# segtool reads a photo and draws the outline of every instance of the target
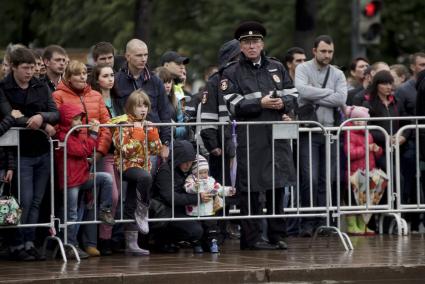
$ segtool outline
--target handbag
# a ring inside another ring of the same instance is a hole
[[[318,121],[318,117],[317,116],[316,111],[320,105],[316,105],[308,103],[304,105],[297,108],[296,112],[298,120],[303,121]],[[322,88],[325,88],[329,77],[330,71],[330,67],[328,67],[323,84],[322,83]],[[309,123],[302,126],[309,127]]]
[[[8,183],[2,182],[1,187],[2,188],[0,191],[4,191],[3,190],[6,184],[8,184],[9,191],[8,195],[0,197],[0,226],[16,225],[20,223],[21,216],[22,214],[22,210],[17,200],[11,194],[11,183]]]

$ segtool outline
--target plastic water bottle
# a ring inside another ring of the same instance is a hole
[[[213,253],[217,253],[219,252],[219,248],[217,242],[217,240],[216,239],[212,239],[210,248],[210,252]]]

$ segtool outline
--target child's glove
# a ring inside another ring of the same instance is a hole
[[[98,120],[94,119],[93,118],[90,122],[90,126],[89,130],[97,133],[99,130],[99,126],[100,122]]]

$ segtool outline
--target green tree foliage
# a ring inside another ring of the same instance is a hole
[[[134,1],[130,0],[111,1],[93,0],[89,1],[81,0],[52,0],[50,8],[50,20],[39,23],[38,28],[38,34],[41,39],[40,44],[43,45],[54,43],[70,47],[87,48],[99,41],[109,41],[116,45],[121,47],[123,41],[125,41],[133,31],[133,25],[131,14],[134,5]]]
[[[232,39],[235,28],[241,21],[254,19],[263,22],[271,36],[267,38],[267,47],[268,53],[274,56],[281,56],[286,48],[290,47],[292,41],[291,34],[293,23],[293,17],[285,17],[281,15],[293,15],[293,1],[262,1],[250,0],[242,2],[237,1],[219,0],[213,1],[209,0],[193,1],[175,0],[172,5],[163,5],[163,1],[154,2],[154,14],[151,20],[156,24],[152,31],[150,47],[152,56],[156,59],[166,50],[176,50],[191,57],[194,66],[206,67],[217,62],[217,51],[224,42]]]
[[[189,70],[201,72],[206,66],[216,63],[218,50],[222,43],[233,38],[233,32],[238,23],[244,20],[255,19],[263,22],[267,29],[266,48],[269,55],[282,58],[286,49],[293,46],[295,22],[295,0],[230,0],[157,0],[151,1],[150,30],[148,43],[150,50],[150,65],[155,66],[161,54],[168,49],[176,50],[190,57],[192,61]],[[133,37],[136,0],[18,0],[13,1],[3,1],[0,10],[0,19],[3,24],[0,36],[0,46],[5,47],[9,42],[29,44],[39,47],[54,43],[60,44],[68,48],[88,48],[95,43],[103,40],[112,42],[117,49],[122,52],[127,41]],[[382,18],[384,29],[380,45],[368,47],[368,55],[372,61],[385,60],[391,64],[420,49],[425,45],[425,19],[421,13],[425,7],[425,2],[421,0],[398,1],[394,0],[382,0],[384,4]],[[329,0],[317,0],[316,34],[329,34],[334,37],[336,49],[335,60],[336,65],[347,65],[350,60],[351,1]]]

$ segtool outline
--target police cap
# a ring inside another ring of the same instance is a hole
[[[247,38],[261,38],[261,39],[266,36],[266,30],[264,26],[260,23],[255,21],[248,21],[240,24],[236,30],[234,36],[234,38],[240,41],[241,40]]]

